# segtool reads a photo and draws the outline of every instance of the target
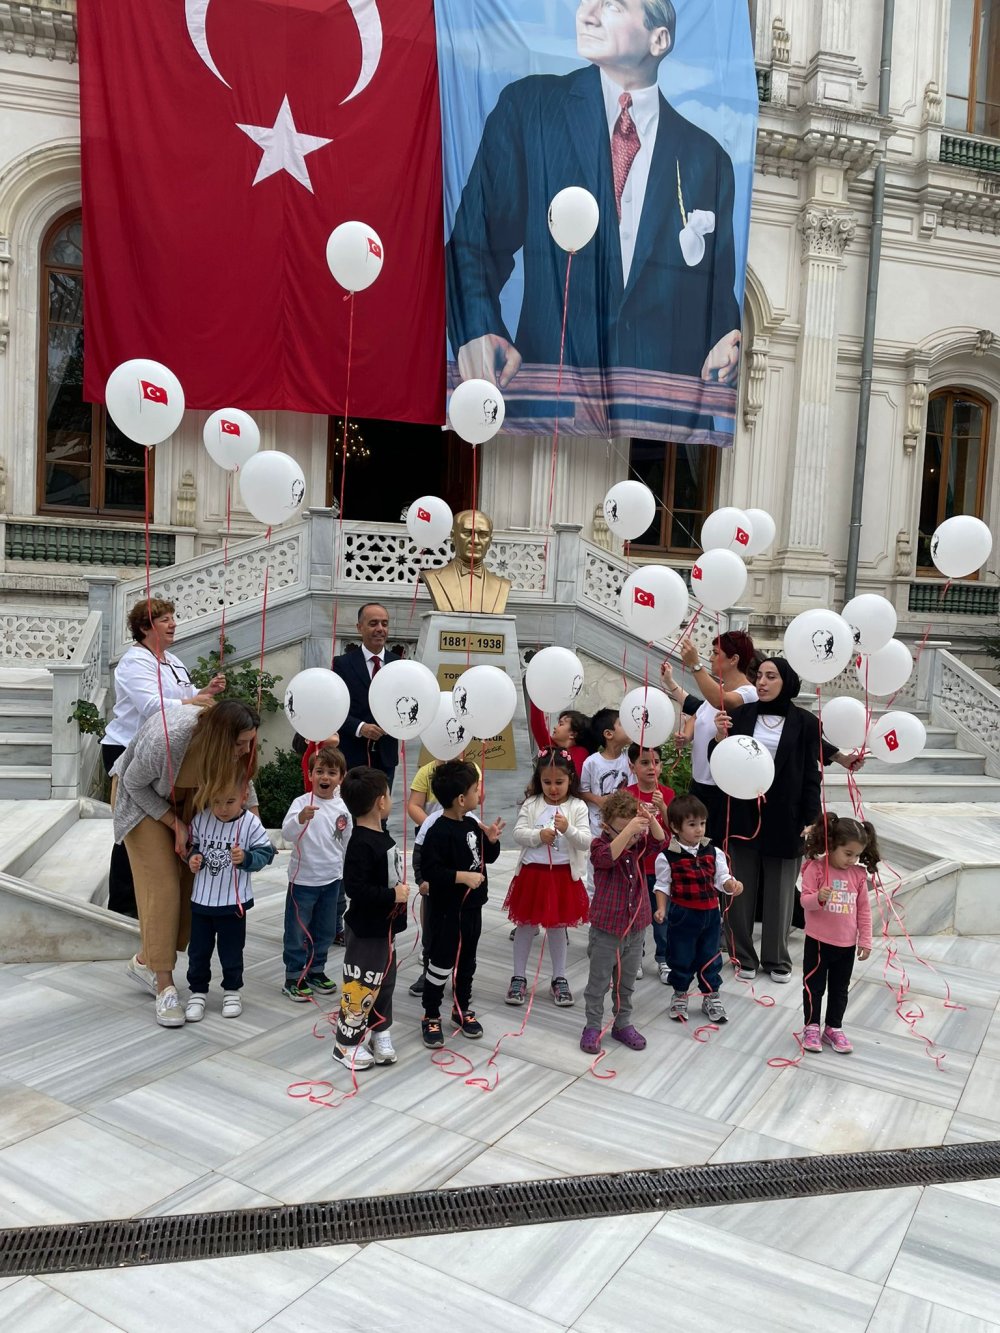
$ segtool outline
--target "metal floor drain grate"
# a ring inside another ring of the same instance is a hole
[[[1000,1141],[911,1149],[698,1166],[436,1190],[301,1205],[0,1230],[0,1276],[39,1275],[243,1255],[646,1212],[976,1180],[1000,1175]]]

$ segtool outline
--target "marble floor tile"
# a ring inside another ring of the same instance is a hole
[[[0,1326],[14,1333],[70,1333],[129,1333],[126,1325],[113,1323],[56,1291],[41,1281],[32,1277],[24,1277],[0,1291]]]
[[[395,1328],[408,1333],[441,1333],[445,1329],[486,1333],[558,1333],[566,1326],[529,1312],[522,1307],[490,1295],[471,1282],[453,1279],[444,1284],[439,1272],[377,1244],[368,1247],[260,1328],[260,1333],[331,1333],[332,1328],[350,1333],[378,1333]]]
[[[953,1115],[948,1133],[945,1138],[945,1143],[986,1142],[1000,1139],[1000,1107],[993,1107],[993,1115],[997,1118],[975,1117],[966,1115],[960,1112]]]
[[[216,1172],[210,1172],[197,1178],[177,1191],[161,1199],[143,1211],[142,1216],[162,1216],[280,1206],[281,1201]]]
[[[877,1284],[843,1274],[811,1261],[787,1255],[762,1244],[725,1234],[700,1222],[696,1213],[668,1213],[573,1325],[580,1333],[606,1333],[626,1329],[763,1329],[792,1333],[821,1328],[824,1333],[864,1333],[881,1291]]]
[[[479,1153],[482,1145],[471,1137],[430,1125],[385,1107],[354,1102],[295,1126],[254,1149],[222,1165],[221,1173],[285,1203],[355,1197],[438,1186]]]
[[[526,1226],[449,1236],[409,1239],[384,1243],[384,1247],[438,1271],[449,1280],[474,1280],[476,1287],[563,1325],[573,1323],[652,1230],[663,1214],[656,1213],[604,1219],[570,1222],[556,1226]]]
[[[948,1110],[858,1085],[827,1078],[808,1069],[787,1069],[740,1123],[743,1128],[823,1152],[841,1153],[880,1148],[933,1145],[941,1143],[950,1126],[951,1114]]]
[[[714,1163],[744,1162],[792,1157],[814,1156],[816,1151],[736,1127],[729,1135],[709,1160]]]
[[[721,1206],[697,1210],[697,1222],[751,1242],[764,1242],[768,1247],[882,1286],[892,1266],[921,1196],[920,1187],[902,1189]]]
[[[129,1333],[189,1333],[193,1330],[224,1330],[228,1333],[250,1333],[325,1279],[359,1252],[355,1246],[345,1246],[271,1254],[59,1275],[46,1279],[47,1285]],[[331,1328],[331,1310],[327,1309],[327,1328]]]
[[[79,1110],[6,1078],[0,1078],[0,1148],[29,1137],[57,1123],[72,1118],[78,1114]]]
[[[1000,1005],[991,1018],[986,1034],[979,1049],[980,1054],[991,1059],[1000,1060]]]
[[[867,1333],[924,1333],[998,1333],[1000,1323],[991,1322],[896,1291],[886,1289],[882,1294],[868,1328]]]
[[[139,1138],[151,1140],[204,1167],[214,1167],[245,1152],[307,1117],[321,1116],[324,1109],[287,1095],[288,1079],[270,1066],[251,1061],[231,1052],[222,1052],[151,1082],[123,1096],[91,1106],[88,1116]]]
[[[1000,1209],[985,1202],[931,1187],[925,1191],[886,1283],[887,1287],[977,1318],[1000,1312],[1000,1265],[996,1262],[1000,1247]]]
[[[971,1072],[963,1095],[957,1109],[960,1115],[976,1118],[988,1119],[993,1118],[1000,1120],[1000,1061],[979,1056]]]
[[[558,1168],[568,1174],[585,1174],[704,1162],[721,1145],[730,1127],[674,1107],[668,1110],[644,1098],[612,1089],[591,1080],[573,1084],[500,1140],[496,1146],[503,1151]]]
[[[915,1014],[917,1029],[934,1042],[938,1050],[989,1054],[983,1049],[991,1021],[990,1009],[977,1006],[969,1006],[964,1009],[947,1009],[940,1000],[925,996],[906,997],[902,1005],[903,1012]],[[867,1031],[909,1036],[915,1042],[919,1041],[899,1016],[894,996],[879,978],[873,977],[852,987],[845,1023],[852,1031],[857,1027]]]
[[[107,1128],[77,1118],[50,1128],[0,1151],[0,1225],[7,1226],[130,1216],[195,1179],[201,1173],[195,1165],[182,1159],[169,1160],[149,1147],[139,1148]]]
[[[470,1160],[443,1184],[448,1187],[454,1187],[532,1181],[562,1177],[565,1173],[560,1169],[490,1146]]]

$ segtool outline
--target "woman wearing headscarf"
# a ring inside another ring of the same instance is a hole
[[[801,690],[799,675],[781,658],[768,658],[761,663],[756,682],[758,701],[717,715],[716,737],[709,745],[709,754],[726,735],[751,737],[774,757],[775,781],[761,802],[728,798],[728,851],[734,877],[744,884],[744,893],[730,902],[727,917],[731,954],[739,963],[741,977],[751,980],[761,968],[776,982],[789,982],[792,966],[787,944],[801,862],[804,830],[819,816],[821,802],[820,729],[816,716],[792,703]],[[761,902],[762,936],[759,958],[754,946],[753,933],[758,897]]]

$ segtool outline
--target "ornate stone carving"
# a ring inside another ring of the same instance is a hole
[[[941,664],[938,690],[936,696],[947,712],[963,727],[979,740],[986,749],[996,752],[1000,731],[1000,694],[985,682],[975,678],[972,672],[962,674],[944,660]]]
[[[913,561],[912,540],[910,532],[906,529],[900,529],[897,534],[895,546],[895,576],[899,578],[905,578],[911,575],[913,568]]]
[[[909,386],[907,395],[906,414],[906,426],[903,438],[904,451],[908,456],[914,452],[923,434],[924,412],[927,400],[927,385],[925,381],[914,381]]]
[[[407,531],[379,531],[365,526],[363,530],[345,526],[343,536],[344,545],[341,564],[341,582],[349,584],[397,585],[402,588],[411,587],[418,580],[423,569],[442,565],[452,559],[454,551],[451,541],[432,551],[416,551]],[[509,580],[515,590],[542,592],[545,585],[545,538],[530,537],[511,539],[494,537],[483,563],[492,573]]]
[[[4,48],[9,55],[19,50],[31,58],[40,53],[52,62],[58,56],[73,64],[77,57],[75,0],[45,0],[45,3],[26,3],[22,0],[0,0],[0,32]]]
[[[943,101],[938,83],[932,80],[925,87],[923,102],[923,124],[941,124],[943,119]]]
[[[50,609],[26,609],[0,613],[0,662],[28,663],[41,666],[49,662],[66,662],[71,658],[84,630],[87,613],[53,615]]]
[[[997,340],[996,335],[991,331],[987,329],[979,329],[976,335],[976,345],[973,351],[973,356],[981,358],[995,347]]]
[[[10,333],[9,312],[10,270],[12,259],[10,237],[0,235],[0,354],[6,353]]]
[[[604,514],[603,501],[595,506],[592,525],[592,540],[595,545],[605,551],[611,551],[613,538]]]
[[[191,470],[186,470],[183,475],[177,488],[175,512],[177,525],[181,527],[194,527],[196,523],[197,499],[197,492],[195,478]]]
[[[853,213],[827,208],[807,207],[801,216],[798,224],[802,239],[803,258],[841,258],[856,229],[856,219]]]
[[[768,351],[769,344],[767,338],[756,338],[751,346],[746,364],[745,393],[743,412],[744,423],[747,428],[752,428],[763,406],[766,386],[766,380],[769,356]]]
[[[6,468],[3,459],[0,457],[0,514],[7,513],[6,504]]]
[[[772,24],[772,40],[771,57],[773,65],[782,65],[787,66],[790,62],[790,33],[782,18],[776,17]]]

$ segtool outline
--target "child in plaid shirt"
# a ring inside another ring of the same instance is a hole
[[[640,804],[634,796],[620,790],[608,797],[601,811],[602,831],[592,842],[590,855],[594,871],[595,889],[590,909],[590,931],[588,947],[590,970],[585,994],[586,1022],[579,1045],[587,1054],[600,1055],[605,996],[611,986],[613,1014],[612,1037],[634,1050],[644,1050],[647,1041],[631,1023],[631,1000],[646,931],[652,919],[644,866],[647,841],[663,842],[664,832],[651,805]]]

